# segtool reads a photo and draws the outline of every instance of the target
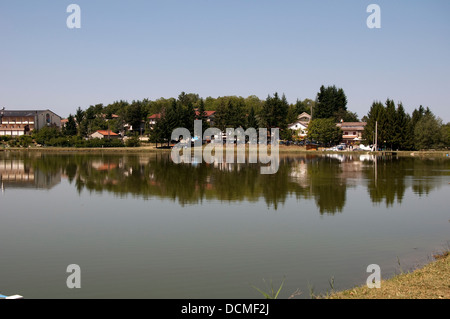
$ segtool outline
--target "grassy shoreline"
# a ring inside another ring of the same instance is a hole
[[[385,280],[381,280],[381,288],[377,289],[376,288],[370,289],[366,286],[362,286],[334,293],[326,297],[328,299],[450,299],[450,255],[448,251],[434,257],[436,260],[422,267],[411,272],[401,274]]]
[[[131,147],[109,148],[86,148],[64,147],[38,147],[22,148],[16,147],[0,148],[0,152],[10,151],[31,152],[80,153],[96,153],[100,152],[105,153],[143,153],[150,152],[148,153],[161,152],[170,152],[171,150],[167,148],[157,148],[154,146],[142,146],[140,147]],[[329,154],[352,155],[383,155],[383,152],[357,151],[327,151],[319,149],[320,150],[307,150],[303,147],[293,146],[279,146],[279,154],[309,154],[314,155]],[[396,156],[421,157],[442,157],[450,159],[450,150],[438,150],[436,151],[394,151]],[[270,150],[270,145],[267,149]],[[248,152],[248,147],[246,149]]]

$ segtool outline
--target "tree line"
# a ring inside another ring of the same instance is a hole
[[[276,92],[263,100],[255,96],[244,97],[230,96],[201,98],[198,94],[181,92],[177,98],[161,98],[153,101],[148,99],[130,102],[118,101],[106,106],[100,104],[91,106],[84,111],[78,108],[74,116],[70,115],[65,129],[68,135],[86,136],[98,129],[109,129],[116,133],[129,134],[146,134],[152,142],[161,143],[169,141],[172,131],[178,127],[185,127],[193,133],[193,120],[201,120],[205,131],[209,127],[206,111],[214,111],[214,126],[223,131],[227,128],[280,128],[280,139],[291,140],[296,137],[296,132],[288,129],[288,125],[295,122],[300,114],[305,113],[312,115],[312,120],[309,125],[307,139],[326,145],[339,143],[342,138],[342,131],[335,124],[339,122],[360,122],[358,115],[347,108],[348,99],[343,89],[335,86],[326,86],[322,85],[314,100],[310,99],[298,100],[294,103],[288,103],[285,94],[280,95]],[[361,120],[367,123],[363,135],[363,144],[374,145],[375,123],[378,123],[378,145],[391,149],[412,150],[445,148],[450,146],[450,123],[445,124],[427,107],[420,106],[409,116],[401,103],[395,104],[393,100],[388,99],[384,104],[378,101],[374,101],[367,114]],[[150,128],[148,118],[151,114],[161,114],[154,128]],[[125,129],[125,124],[134,130]]]
[[[339,122],[359,122],[358,115],[347,108],[347,98],[343,89],[332,86],[326,87],[322,85],[314,100],[310,99],[298,100],[294,103],[288,103],[285,95],[276,92],[263,100],[254,95],[247,97],[230,96],[201,98],[198,94],[181,92],[177,98],[163,98],[152,100],[116,101],[107,105],[100,104],[92,105],[85,109],[78,107],[74,113],[69,115],[66,123],[61,132],[41,132],[39,139],[47,145],[50,139],[64,138],[71,137],[74,142],[85,139],[98,130],[110,130],[123,136],[145,135],[150,137],[150,141],[158,143],[168,142],[174,129],[178,127],[185,127],[193,133],[194,120],[202,120],[204,131],[209,127],[206,111],[214,111],[214,126],[224,131],[227,127],[238,128],[280,128],[280,138],[287,140],[298,138],[296,132],[288,129],[289,124],[296,122],[299,115],[305,112],[313,117],[309,124],[307,139],[325,145],[340,143],[342,132],[335,124]],[[448,148],[450,144],[450,123],[445,124],[427,107],[420,106],[409,116],[401,103],[395,104],[393,100],[388,99],[384,104],[378,101],[374,101],[367,114],[361,120],[367,123],[363,136],[363,143],[370,145],[374,143],[375,123],[378,123],[378,145],[393,149],[410,150]],[[148,117],[154,114],[161,114],[154,127],[150,127]]]
[[[401,102],[396,105],[393,100],[387,99],[384,104],[378,101],[373,103],[367,115],[363,118],[367,123],[364,131],[363,138],[370,143],[375,143],[375,137],[377,134],[377,144],[385,148],[396,150],[410,150],[437,149],[448,148],[450,145],[450,122],[444,125],[441,119],[432,112],[429,107],[425,108],[421,105],[413,111],[411,116],[406,112]]]

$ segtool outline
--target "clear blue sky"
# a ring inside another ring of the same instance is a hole
[[[314,99],[321,85],[335,85],[343,88],[348,98],[348,108],[362,116],[366,114],[373,101],[391,99],[402,102],[408,112],[421,105],[428,106],[446,122],[450,122],[450,0],[423,1],[407,0],[385,1],[323,0],[309,1],[267,0],[116,0],[41,0],[37,1],[1,0],[0,5],[0,106],[9,109],[49,108],[64,117],[80,106],[84,108],[97,103],[107,104],[116,100],[151,99],[175,97],[182,91],[196,93],[203,97],[231,95],[243,96],[256,95],[263,99],[274,92],[285,93],[289,101],[308,98]],[[368,29],[366,7],[373,2],[381,6],[381,29]],[[81,6],[81,29],[68,29],[66,8],[71,2]]]

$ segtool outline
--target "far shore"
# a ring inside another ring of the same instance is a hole
[[[376,155],[380,156],[385,155],[420,157],[439,157],[450,158],[450,150],[438,150],[416,151],[380,151],[376,152],[364,151],[327,151],[323,149],[315,150],[308,150],[304,147],[298,146],[289,146],[279,145],[279,153],[288,155],[301,154],[301,155],[308,154],[315,155],[328,154],[351,155]],[[172,149],[165,147],[156,147],[153,145],[145,145],[138,147],[103,148],[86,148],[64,147],[32,147],[24,148],[12,147],[0,148],[0,152],[16,151],[23,152],[75,153],[143,153],[170,152]],[[268,150],[270,150],[271,146],[268,146]],[[248,146],[246,150],[248,151]]]

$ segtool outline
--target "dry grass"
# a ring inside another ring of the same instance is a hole
[[[366,286],[335,293],[328,298],[333,299],[450,299],[450,256],[449,251],[439,255],[435,255],[436,260],[422,268],[409,273],[399,275],[387,280],[382,280],[380,289],[370,289]]]

